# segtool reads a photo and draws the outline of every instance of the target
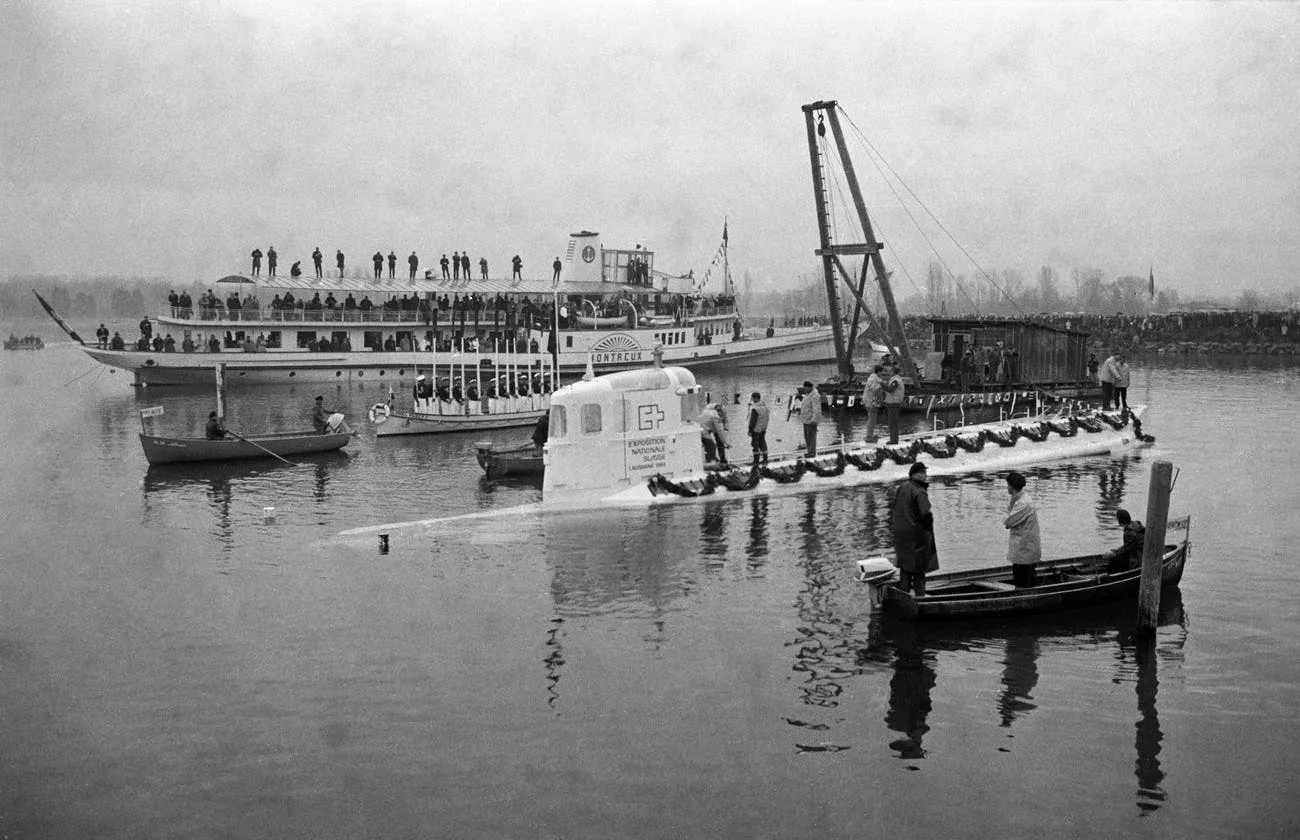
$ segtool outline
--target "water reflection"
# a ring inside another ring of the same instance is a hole
[[[752,497],[749,501],[749,538],[746,545],[746,556],[749,568],[754,571],[760,569],[765,563],[769,550],[769,525],[768,521],[769,499],[764,495]]]
[[[797,649],[792,669],[804,679],[799,685],[800,701],[807,705],[825,708],[837,707],[845,678],[862,673],[863,665],[858,656],[864,629],[840,603],[841,587],[855,587],[846,571],[848,554],[844,549],[845,534],[841,532],[844,524],[858,519],[858,513],[841,510],[847,500],[849,508],[860,507],[853,501],[865,499],[871,504],[872,494],[808,494],[801,498],[802,514],[799,519],[800,547],[798,565],[803,574],[803,585],[794,603],[799,620],[798,636],[786,644]]]
[[[995,710],[1000,727],[1007,727],[1038,707],[1033,701],[1040,679],[1038,661],[1046,649],[1056,656],[1088,657],[1101,646],[1112,645],[1117,666],[1114,683],[1133,682],[1136,695],[1135,753],[1136,801],[1141,814],[1156,810],[1168,799],[1164,784],[1167,773],[1160,760],[1164,736],[1160,726],[1157,705],[1159,663],[1179,665],[1187,633],[1187,618],[1178,589],[1163,593],[1157,636],[1138,638],[1132,631],[1136,617],[1135,604],[1111,605],[1052,616],[1020,618],[1001,625],[991,622],[913,623],[884,614],[871,622],[869,645],[858,653],[863,666],[884,662],[891,670],[888,706],[883,720],[889,732],[899,735],[887,744],[901,759],[923,759],[927,754],[923,739],[930,730],[940,653],[977,660],[1001,644],[1003,665]],[[977,661],[959,667],[964,671],[979,672]]]
[[[932,693],[937,681],[935,664],[937,655],[936,650],[923,647],[920,643],[915,624],[901,623],[893,630],[893,674],[890,680],[889,703],[885,718],[886,727],[902,736],[889,742],[889,748],[897,752],[900,759],[924,758],[923,737],[929,730],[928,717],[932,709]]]
[[[1039,641],[1035,636],[1017,635],[1009,638],[1006,643],[1002,681],[1003,689],[999,696],[998,707],[1002,727],[1009,727],[1017,717],[1035,709],[1032,692],[1037,685],[1039,677],[1038,671]]]

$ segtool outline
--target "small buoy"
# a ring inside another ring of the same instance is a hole
[[[380,554],[387,554],[389,550],[389,534],[385,533],[381,533],[379,536],[379,550]]]
[[[276,509],[272,506],[263,507],[264,522],[268,524],[274,522],[276,517]]]

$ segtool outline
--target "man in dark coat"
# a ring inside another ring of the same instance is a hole
[[[318,246],[316,247],[312,254],[312,258],[314,265],[315,275],[318,279],[323,277],[322,264],[323,256]]]
[[[1121,546],[1102,555],[1102,559],[1107,562],[1107,571],[1113,573],[1135,568],[1141,565],[1145,535],[1145,529],[1143,523],[1134,520],[1126,509],[1117,509],[1116,514],[1117,523],[1123,528],[1123,542]]]
[[[899,487],[894,500],[892,515],[892,529],[900,578],[899,588],[906,592],[910,590],[919,596],[925,594],[925,574],[939,569],[933,530],[933,517],[928,496],[928,483],[925,464],[917,462],[911,466],[908,480]]]

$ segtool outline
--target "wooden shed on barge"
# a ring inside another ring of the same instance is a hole
[[[927,356],[923,379],[927,382],[943,381],[943,357],[947,354],[951,360],[950,379],[960,375],[962,359],[967,350],[971,350],[975,361],[974,384],[995,384],[1000,360],[1004,351],[1009,356],[1007,381],[1019,383],[1057,384],[1076,383],[1087,380],[1087,333],[1016,319],[960,318],[931,318],[932,348]],[[989,378],[984,380],[983,371],[986,361],[989,367]]]

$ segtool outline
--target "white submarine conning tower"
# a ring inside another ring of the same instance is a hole
[[[565,256],[566,267],[561,279],[574,282],[591,283],[607,282],[623,285],[651,285],[654,269],[654,252],[638,246],[631,249],[607,249],[602,246],[599,232],[583,230],[571,234]]]
[[[698,420],[703,396],[693,374],[684,367],[651,367],[613,373],[567,385],[552,394],[548,438],[544,452],[543,503],[566,504],[597,501],[645,483],[658,473],[673,479],[701,473],[704,465]]]

